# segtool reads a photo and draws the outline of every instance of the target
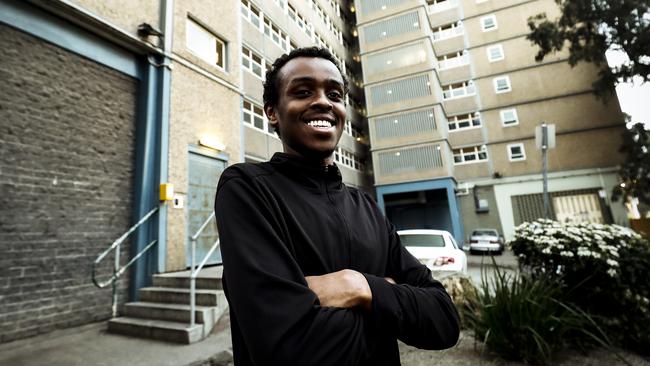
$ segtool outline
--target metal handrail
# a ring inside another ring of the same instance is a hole
[[[198,238],[210,222],[215,216],[214,211],[211,214],[204,222],[198,230],[191,238],[191,260],[190,291],[190,326],[194,326],[196,321],[195,317],[196,305],[196,279],[199,273],[212,254],[220,245],[220,241],[218,238],[204,257],[199,265],[195,269],[195,261],[196,243]]]
[[[155,207],[144,216],[135,224],[115,241],[103,252],[96,258],[92,265],[92,282],[99,288],[103,288],[112,283],[112,315],[114,318],[117,314],[117,281],[127,268],[131,265],[138,259],[157,242],[157,240],[153,240],[125,265],[120,268],[119,266],[120,254],[120,246],[126,239],[132,233],[141,225],[149,219],[153,214],[159,210],[159,207]],[[109,279],[103,282],[98,282],[96,275],[96,267],[108,254],[111,250],[115,250],[115,254],[113,274]]]

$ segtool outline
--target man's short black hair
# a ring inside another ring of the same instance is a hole
[[[264,85],[263,97],[264,107],[268,105],[276,106],[279,99],[279,91],[278,93],[279,83],[278,77],[280,69],[292,59],[300,57],[309,57],[326,59],[334,64],[342,76],[344,89],[344,94],[348,94],[349,88],[348,81],[339,64],[330,51],[326,48],[312,47],[295,48],[288,54],[284,54],[276,59],[269,70],[267,70]],[[277,124],[275,126],[275,131],[280,135]]]

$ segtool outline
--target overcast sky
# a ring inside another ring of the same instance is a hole
[[[650,83],[641,84],[639,81],[634,83],[622,83],[617,86],[616,90],[622,111],[632,116],[632,122],[641,122],[645,124],[646,129],[650,129]],[[608,51],[606,54],[609,65],[614,66],[619,65],[628,60],[627,56],[624,52]]]

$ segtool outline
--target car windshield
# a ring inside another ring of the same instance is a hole
[[[400,238],[403,245],[407,247],[445,247],[443,236],[442,235],[420,234],[409,234],[407,235],[401,235]]]
[[[497,232],[492,230],[476,230],[471,234],[474,236],[498,236]]]

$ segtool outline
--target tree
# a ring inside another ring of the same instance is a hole
[[[555,0],[561,10],[561,16],[555,20],[549,20],[545,13],[528,18],[528,25],[532,32],[526,37],[541,48],[535,58],[539,63],[548,54],[559,51],[568,45],[570,53],[568,62],[574,67],[580,61],[591,62],[601,67],[599,78],[593,85],[598,96],[606,99],[618,82],[630,82],[635,77],[640,77],[644,83],[650,81],[650,0]],[[608,67],[604,55],[607,50],[623,51],[628,57],[630,61],[612,69]]]
[[[548,54],[562,50],[565,46],[569,48],[569,65],[574,66],[579,62],[590,62],[600,66],[599,78],[593,84],[595,93],[606,101],[618,83],[625,83],[639,80],[643,83],[650,81],[650,0],[555,0],[561,11],[560,18],[553,20],[548,19],[545,13],[528,18],[528,26],[532,32],[526,37],[540,48],[535,58],[539,63]],[[618,173],[622,183],[614,189],[613,199],[623,198],[625,203],[628,197],[638,197],[641,202],[650,204],[650,131],[645,130],[643,124],[637,123],[623,134],[623,144],[619,150],[627,156]],[[626,53],[629,61],[612,68],[608,67],[604,53],[609,50]]]
[[[642,123],[636,123],[631,129],[627,129],[623,135],[623,144],[619,150],[627,156],[619,171],[619,176],[622,181],[621,185],[615,187],[612,197],[615,201],[622,196],[624,202],[630,197],[637,197],[639,201],[650,205],[650,131],[646,130]]]

